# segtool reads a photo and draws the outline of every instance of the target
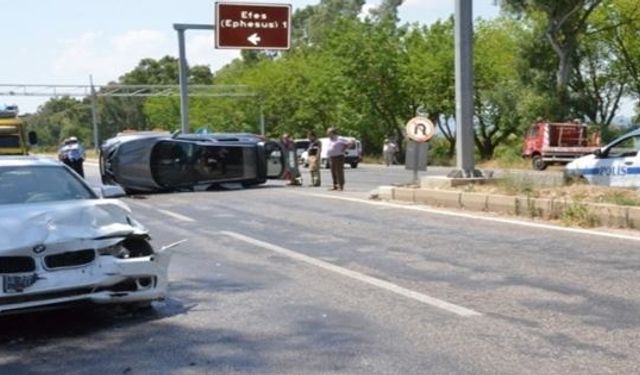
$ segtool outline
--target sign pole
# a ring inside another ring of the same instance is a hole
[[[188,68],[186,56],[185,35],[185,30],[189,29],[210,30],[214,30],[214,25],[188,24],[173,24],[174,28],[178,33],[179,55],[179,76],[180,92],[181,114],[181,131],[184,133],[190,133],[189,114],[188,91],[188,80],[187,78]]]
[[[413,179],[413,183],[417,185],[419,181],[419,178],[418,173],[420,158],[419,160],[420,153],[418,149],[420,145],[420,144],[414,141],[410,141],[413,143],[414,151]]]
[[[179,56],[179,82],[180,86],[181,120],[181,129],[183,133],[188,133],[190,129],[189,122],[188,104],[187,77],[187,67],[184,29],[179,29],[178,32]]]

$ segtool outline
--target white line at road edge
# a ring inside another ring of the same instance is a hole
[[[585,235],[599,236],[603,237],[635,241],[640,241],[640,236],[635,236],[620,234],[603,232],[585,229],[561,227],[548,224],[535,223],[510,219],[483,216],[465,213],[437,209],[420,206],[407,205],[387,202],[348,197],[314,193],[294,192],[290,193],[312,196],[328,199],[340,200],[358,203],[408,210],[423,212],[447,216],[458,217],[495,222],[505,224],[516,225],[544,229],[567,232]]]
[[[258,240],[238,233],[227,231],[221,231],[220,233],[250,244],[269,250],[296,260],[342,275],[368,284],[397,294],[423,303],[431,306],[439,308],[463,317],[480,316],[481,314],[475,311],[420,293],[410,290],[389,282],[382,280],[335,265],[282,247]]]

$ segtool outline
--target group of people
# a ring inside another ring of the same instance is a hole
[[[328,128],[327,135],[329,139],[327,152],[332,178],[332,187],[328,190],[339,191],[344,190],[345,180],[344,174],[345,152],[352,145],[352,141],[339,136],[336,128]],[[307,149],[308,156],[308,160],[311,182],[311,186],[317,187],[321,186],[321,162],[322,144],[313,130],[308,133],[309,145]],[[289,180],[289,185],[302,185],[302,180],[297,165],[297,156],[294,143],[290,138],[288,134],[284,134],[281,140],[285,154],[285,160],[286,166],[283,178]]]
[[[81,145],[76,136],[71,136],[73,137],[66,138],[63,145],[58,151],[58,159],[71,168],[77,173],[84,178],[83,163],[86,157],[84,148]]]

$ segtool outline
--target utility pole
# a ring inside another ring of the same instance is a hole
[[[452,177],[465,178],[478,177],[480,172],[475,170],[474,151],[474,141],[473,116],[474,112],[473,97],[473,29],[472,0],[455,0],[455,76],[456,98],[456,147],[457,171],[454,171]]]

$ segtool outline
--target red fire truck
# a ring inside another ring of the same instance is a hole
[[[537,170],[543,170],[550,164],[565,164],[580,156],[592,153],[600,147],[600,134],[596,131],[589,131],[586,125],[578,122],[555,123],[540,121],[533,124],[526,133],[523,144],[522,157],[531,159],[533,168]]]

